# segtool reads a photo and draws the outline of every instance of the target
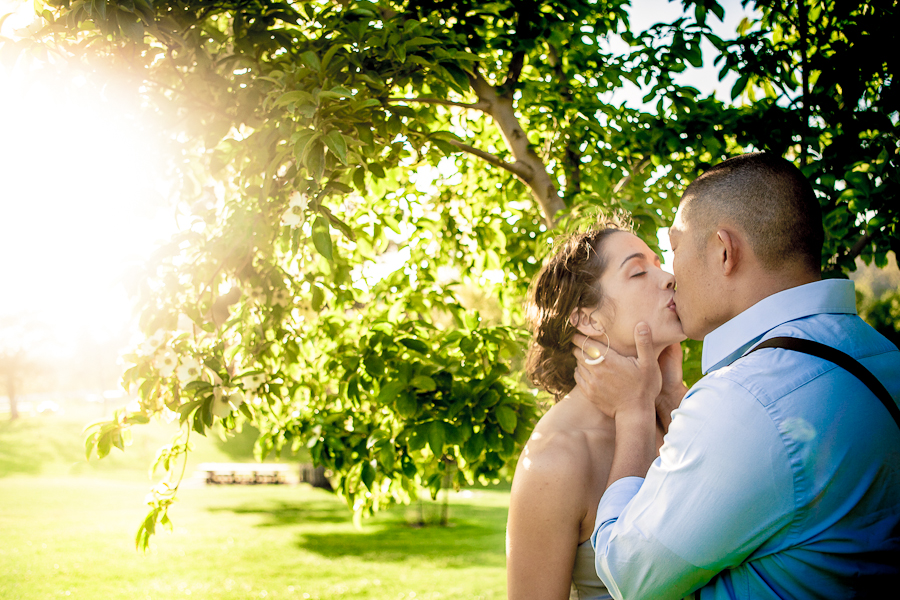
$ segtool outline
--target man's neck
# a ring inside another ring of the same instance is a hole
[[[771,272],[759,269],[754,273],[748,273],[735,287],[736,292],[733,313],[730,318],[735,317],[761,301],[777,293],[821,280],[821,273],[811,273],[808,269],[794,268],[790,269],[783,269],[777,272]]]

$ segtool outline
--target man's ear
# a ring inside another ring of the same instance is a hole
[[[721,267],[723,275],[728,276],[733,274],[736,270],[739,263],[742,259],[741,245],[739,237],[732,232],[726,229],[719,229],[716,233],[715,243],[716,261]]]
[[[573,311],[569,319],[571,324],[583,335],[590,337],[595,337],[604,333],[605,329],[598,319],[597,309],[590,309],[582,307]]]

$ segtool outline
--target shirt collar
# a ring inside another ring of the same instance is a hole
[[[765,298],[714,330],[704,338],[701,365],[704,374],[730,364],[768,331],[786,322],[817,314],[830,313],[856,314],[855,286],[851,280],[827,279],[799,286],[782,291]]]

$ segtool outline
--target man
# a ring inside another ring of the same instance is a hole
[[[598,573],[615,598],[665,599],[693,596],[704,599],[745,598],[842,598],[884,594],[887,582],[896,593],[900,555],[900,429],[877,398],[854,375],[826,360],[784,349],[765,349],[746,354],[762,340],[782,336],[806,338],[840,349],[862,363],[883,383],[895,401],[900,397],[900,351],[856,316],[853,282],[821,279],[820,260],[823,237],[819,205],[809,184],[792,164],[775,156],[759,153],[736,157],[711,168],[686,189],[670,232],[676,281],[675,302],[686,336],[704,341],[702,364],[705,376],[685,394],[678,361],[648,359],[652,334],[644,323],[636,327],[637,358],[620,357],[612,351],[602,365],[587,366],[579,349],[576,380],[594,390],[594,402],[616,422],[616,446],[608,487],[599,504],[593,542]],[[657,417],[668,430],[658,456],[655,441]],[[587,348],[589,357],[602,347],[591,341]]]

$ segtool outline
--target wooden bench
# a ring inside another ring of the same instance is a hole
[[[276,463],[202,463],[196,468],[201,472],[206,472],[206,484],[287,484],[286,474],[296,469],[295,465]]]

